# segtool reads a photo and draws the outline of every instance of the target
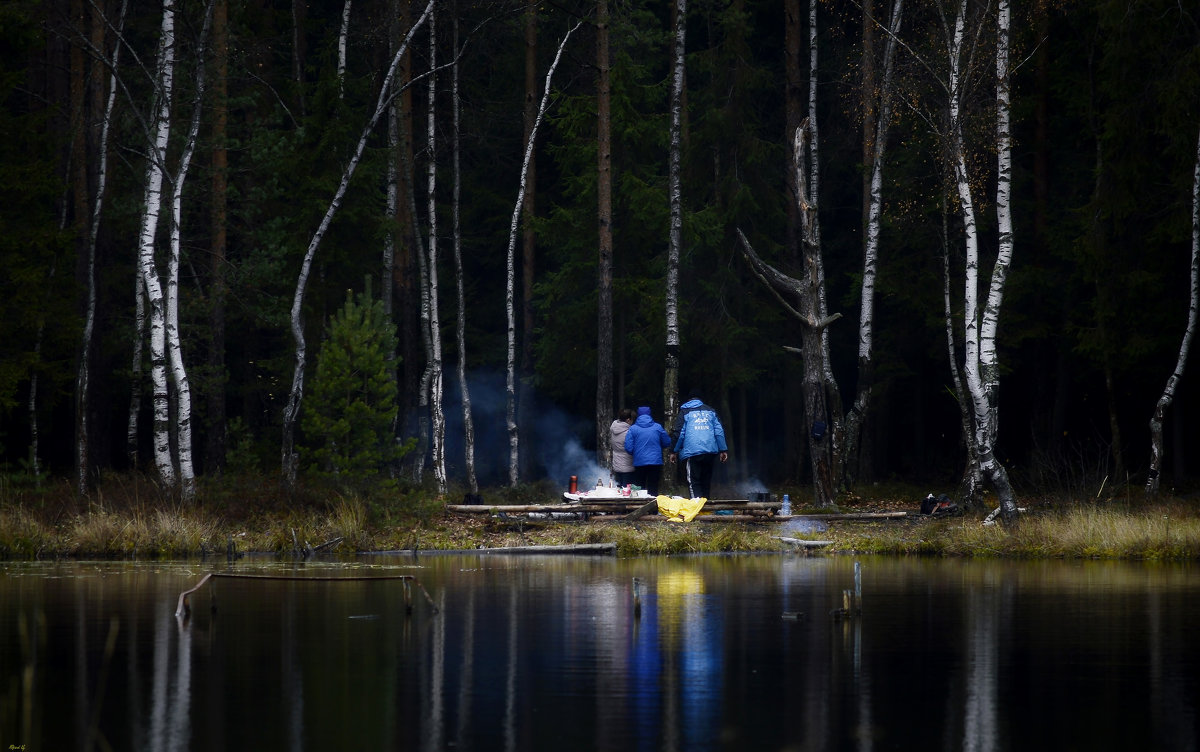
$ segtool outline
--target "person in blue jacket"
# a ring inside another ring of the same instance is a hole
[[[698,389],[688,393],[691,398],[681,406],[679,415],[675,424],[677,428],[672,454],[672,461],[678,460],[682,461],[691,498],[711,498],[711,481],[717,458],[723,463],[728,460],[728,450],[723,427],[715,410],[700,399]]]
[[[650,406],[640,406],[637,411],[637,417],[634,423],[625,433],[625,449],[633,456],[634,476],[634,483],[645,489],[653,496],[658,496],[663,460],[663,450],[671,446],[670,437],[662,425],[652,419]]]

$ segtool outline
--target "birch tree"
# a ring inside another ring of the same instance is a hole
[[[509,444],[509,486],[516,486],[519,474],[519,434],[517,421],[516,358],[516,317],[514,291],[515,283],[515,255],[517,232],[527,184],[528,173],[537,134],[549,102],[552,77],[560,61],[567,42],[571,36],[582,24],[582,19],[568,30],[561,41],[546,75],[544,89],[533,128],[526,142],[519,181],[518,195],[511,217],[506,262],[506,292],[505,297],[507,321],[506,420]]]
[[[120,57],[121,43],[112,44],[112,51],[106,62],[109,71],[97,147],[95,174],[95,189],[88,228],[85,270],[85,310],[76,383],[76,434],[75,438],[76,490],[79,496],[86,495],[91,468],[89,411],[91,407],[90,402],[91,363],[95,330],[97,301],[96,280],[96,254],[99,231],[108,182],[108,145],[117,90],[117,71]],[[122,2],[115,25],[115,35],[118,41],[123,31],[127,2]],[[101,30],[108,24],[100,8],[93,8],[93,28]],[[104,48],[94,43],[97,51],[103,54]]]
[[[1015,498],[1006,471],[995,455],[995,442],[998,429],[998,368],[995,345],[1005,281],[1013,250],[1010,213],[1011,141],[1009,130],[1009,80],[1008,57],[1009,13],[1008,0],[1000,0],[997,17],[996,60],[996,127],[994,144],[997,155],[997,202],[998,251],[988,286],[988,296],[981,312],[979,301],[979,234],[964,137],[962,104],[967,33],[968,0],[960,0],[952,34],[947,40],[949,71],[947,88],[949,111],[948,155],[963,225],[965,254],[963,316],[964,322],[964,375],[972,410],[974,447],[981,474],[992,486],[1000,501],[999,513],[1007,524],[1015,521],[1017,510]]]
[[[322,240],[339,208],[358,165],[370,135],[394,94],[392,84],[399,63],[416,31],[425,21],[432,11],[434,0],[430,0],[422,14],[408,31],[404,41],[393,57],[380,90],[374,111],[364,127],[332,199],[309,244],[302,262],[290,313],[291,329],[295,346],[293,380],[283,415],[282,442],[282,468],[285,484],[290,487],[294,485],[298,468],[298,455],[295,449],[295,431],[302,399],[307,352],[302,319],[303,302],[313,261]]]
[[[675,0],[675,22],[672,64],[671,112],[668,187],[669,208],[670,212],[667,263],[667,281],[665,297],[666,349],[664,380],[664,426],[674,426],[679,409],[679,359],[680,337],[678,302],[679,268],[682,249],[682,204],[681,169],[683,102],[685,75],[686,29],[686,0]]]
[[[436,190],[437,165],[436,152],[436,111],[437,53],[436,13],[431,13],[429,21],[430,57],[430,74],[428,78],[428,108],[427,112],[428,146],[427,178],[429,231],[427,272],[428,278],[429,337],[430,347],[429,359],[430,381],[429,385],[432,428],[432,465],[439,495],[445,494],[447,487],[444,440],[445,436],[445,419],[443,407],[443,370],[439,310],[438,245]]]
[[[182,195],[198,133],[204,88],[203,50],[211,19],[212,2],[206,6],[197,59],[196,86],[191,123],[175,173],[171,178],[171,192],[168,210],[168,253],[166,282],[159,275],[156,258],[156,235],[162,207],[162,192],[171,128],[171,113],[176,56],[175,6],[172,0],[164,0],[154,92],[154,141],[150,145],[139,248],[139,271],[148,306],[150,355],[154,422],[153,443],[155,464],[159,481],[165,489],[172,489],[180,483],[184,500],[194,498],[195,476],[192,457],[190,387],[183,359],[178,322],[178,283],[181,243]],[[176,403],[175,418],[176,455],[171,452],[171,414],[167,381],[168,371],[175,390]]]
[[[155,238],[162,206],[162,188],[171,127],[170,119],[175,67],[175,5],[173,0],[162,0],[162,14],[155,77],[152,140],[149,144],[138,255],[141,284],[145,291],[149,317],[150,368],[153,408],[153,455],[159,481],[165,489],[176,485],[176,473],[170,451],[169,420],[169,400],[166,370],[166,312],[164,294],[155,265]]]
[[[1157,402],[1150,421],[1151,441],[1151,461],[1145,488],[1146,495],[1155,497],[1159,491],[1163,448],[1163,422],[1166,411],[1173,401],[1175,392],[1183,375],[1196,325],[1198,308],[1200,304],[1200,137],[1198,137],[1192,191],[1192,244],[1190,274],[1190,292],[1187,322],[1174,370],[1170,376]]]
[[[848,489],[856,473],[862,442],[862,429],[870,403],[874,380],[874,358],[873,354],[875,289],[882,218],[883,163],[892,111],[891,107],[895,58],[903,8],[903,0],[894,0],[885,34],[882,77],[877,86],[874,79],[873,52],[870,44],[864,41],[864,68],[872,72],[864,83],[863,129],[864,133],[864,162],[871,164],[866,195],[866,220],[860,301],[857,392],[852,406],[845,419],[845,452],[844,475]],[[879,22],[869,16],[864,19],[864,29],[871,30]],[[868,30],[863,36],[869,40],[872,36]]]
[[[479,490],[475,464],[475,435],[470,392],[466,374],[467,346],[465,333],[466,307],[462,253],[462,237],[460,219],[461,167],[460,153],[461,149],[461,103],[459,89],[459,70],[458,57],[460,50],[457,5],[455,1],[453,27],[453,48],[455,52],[455,60],[451,68],[452,134],[452,221],[453,251],[457,298],[456,339],[458,352],[457,375],[459,381],[463,418],[464,444],[464,466],[469,491],[474,494]]]

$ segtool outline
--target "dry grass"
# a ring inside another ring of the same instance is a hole
[[[164,497],[142,476],[107,477],[89,499],[77,499],[65,483],[38,493],[0,491],[0,558],[81,557],[182,558],[259,550],[284,555],[423,549],[462,550],[513,545],[615,543],[621,555],[782,550],[779,528],[771,524],[703,523],[542,522],[444,514],[444,501],[457,501],[462,492],[447,493],[445,500],[426,488],[405,488],[366,498],[339,494],[329,489],[307,488],[286,496],[274,479],[242,476],[204,487],[197,502],[186,504]],[[1200,511],[1179,499],[1141,505],[1110,501],[1081,503],[1058,499],[1033,502],[1015,527],[982,526],[979,516],[931,519],[921,517],[871,522],[835,522],[817,537],[834,541],[831,551],[911,555],[1180,560],[1200,559]],[[922,491],[890,485],[873,489],[878,496],[844,498],[838,511],[916,511]],[[556,497],[559,490],[542,483],[484,493],[488,503],[530,503]],[[802,494],[795,494],[793,504],[803,504]]]

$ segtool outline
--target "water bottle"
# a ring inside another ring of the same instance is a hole
[[[791,514],[790,495],[785,493],[783,496],[781,511],[781,515],[790,516]]]

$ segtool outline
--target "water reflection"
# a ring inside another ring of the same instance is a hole
[[[0,574],[0,741],[33,749],[203,750],[212,749],[630,750],[935,748],[979,750],[1031,747],[1196,749],[1200,674],[1200,580],[1189,566],[862,559],[862,612],[859,618],[833,618],[855,576],[853,559],[783,556],[645,558],[429,556],[420,560],[293,564],[238,563],[235,570],[307,578],[282,581],[216,579],[192,596],[191,618],[175,619],[176,598],[210,569],[196,565],[100,564],[5,564]],[[413,575],[434,599],[409,605],[397,580],[319,581],[332,575],[391,577]],[[635,613],[634,578],[642,583]]]

